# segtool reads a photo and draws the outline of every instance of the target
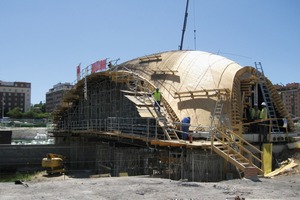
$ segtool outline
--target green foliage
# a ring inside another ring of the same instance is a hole
[[[27,174],[16,172],[18,173],[13,174],[1,175],[0,182],[13,182],[17,180],[28,181],[32,180],[33,178],[36,174],[36,173],[31,174],[25,173]]]
[[[11,110],[7,113],[8,116],[15,119],[27,118],[28,119],[42,119],[47,118],[51,115],[50,114],[46,112],[45,105],[41,101],[40,104],[35,104],[35,105],[31,107],[29,111],[24,113],[22,112],[21,112],[20,108],[16,107]]]
[[[7,115],[11,117],[12,118],[21,118],[23,114],[20,109],[19,107],[16,107],[14,108],[7,113]]]

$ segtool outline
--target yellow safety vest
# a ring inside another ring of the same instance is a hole
[[[256,119],[260,118],[260,110],[258,109],[252,108],[251,111],[251,119]]]
[[[268,118],[267,113],[267,108],[265,107],[261,110],[260,115],[260,119],[264,119],[263,120]]]
[[[156,91],[153,93],[153,95],[155,100],[157,101],[161,101],[161,93]]]

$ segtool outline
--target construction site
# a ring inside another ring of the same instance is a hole
[[[290,142],[292,137],[297,136],[293,122],[273,84],[264,73],[262,63],[256,61],[253,66],[241,66],[233,61],[219,55],[200,51],[177,50],[159,53],[141,57],[119,64],[115,63],[101,71],[93,72],[89,66],[81,72],[81,76],[74,88],[65,95],[62,102],[52,114],[54,127],[49,131],[55,139],[55,145],[69,145],[70,149],[68,161],[70,170],[91,169],[94,174],[114,176],[127,175],[148,175],[168,178],[176,180],[185,179],[192,181],[218,181],[226,179],[246,177],[251,178],[270,173],[274,168],[272,164],[272,154],[280,152]],[[250,120],[247,114],[248,110],[256,106],[262,110],[262,103],[266,104],[268,120]],[[161,101],[158,107],[152,93],[157,89],[161,92]],[[183,131],[182,127],[187,125],[181,121],[186,117],[190,117],[188,132]]]

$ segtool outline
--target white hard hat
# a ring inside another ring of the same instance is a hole
[[[261,105],[263,106],[266,106],[266,103],[264,102],[263,101]]]

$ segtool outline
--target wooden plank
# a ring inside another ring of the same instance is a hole
[[[152,106],[152,103],[151,102],[147,102],[145,101],[141,98],[137,98],[137,96],[127,95],[123,95],[135,104],[135,105],[140,106]]]
[[[296,164],[295,161],[292,159],[291,159],[289,164],[285,165],[283,165],[279,168],[278,168],[275,170],[265,175],[265,177],[272,177],[277,175],[281,173],[283,173],[288,170],[296,166],[298,166],[297,162]]]
[[[140,58],[139,59],[141,63],[144,62],[148,62],[161,61],[162,59],[161,55],[155,55],[151,56],[148,56]]]
[[[155,113],[154,109],[148,108],[148,109],[144,107],[140,108],[142,107],[137,107],[138,111],[140,116],[146,118],[152,118],[150,117],[156,118],[157,116],[156,111]]]
[[[179,71],[177,70],[168,70],[158,69],[156,70],[151,70],[155,73],[160,73],[164,74],[169,73],[173,74],[173,75]]]
[[[201,96],[211,96],[224,95],[228,95],[230,92],[231,91],[227,88],[224,88],[220,89],[207,89],[191,91],[176,92],[174,93],[175,97],[175,98],[184,97],[189,97],[194,96],[192,97]]]

